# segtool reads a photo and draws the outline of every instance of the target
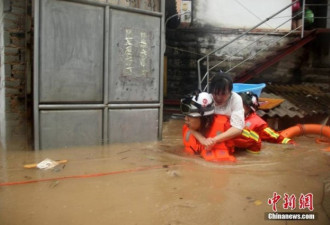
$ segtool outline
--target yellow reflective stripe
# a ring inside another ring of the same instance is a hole
[[[268,127],[264,129],[265,132],[271,136],[276,139],[279,137],[279,134],[270,128]]]
[[[259,140],[259,136],[256,132],[252,131],[250,131],[251,137],[251,138],[257,142]]]
[[[288,138],[284,138],[282,141],[283,144],[286,144],[292,139]]]
[[[259,136],[256,132],[247,130],[245,129],[243,129],[242,134],[244,137],[255,140],[257,143],[259,139]]]
[[[250,138],[250,132],[248,130],[244,129],[243,128],[242,135],[248,138]]]

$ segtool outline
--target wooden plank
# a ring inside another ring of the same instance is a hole
[[[260,103],[259,109],[264,110],[269,110],[274,108],[281,104],[281,103],[285,101],[284,99],[280,99],[264,98],[259,98],[259,105]]]

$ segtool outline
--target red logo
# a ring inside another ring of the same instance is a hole
[[[273,196],[272,197],[268,199],[268,205],[271,205],[272,207],[273,212],[277,212],[277,209],[276,204],[280,201],[281,197],[284,202],[282,206],[283,206],[283,209],[289,209],[294,210],[296,207],[296,202],[297,198],[296,198],[295,194],[290,195],[286,193],[284,193],[283,199],[281,195],[277,194],[277,192],[273,192]],[[314,210],[313,201],[313,195],[312,193],[302,194],[301,192],[299,199],[299,209],[309,209],[307,210],[312,211]]]
[[[205,97],[202,101],[203,105],[201,106],[205,107],[206,106],[208,102],[206,98]]]

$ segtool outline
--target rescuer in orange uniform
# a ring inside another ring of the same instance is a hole
[[[244,93],[239,93],[242,98],[245,114],[245,127],[240,137],[234,139],[234,143],[235,147],[242,148],[246,149],[251,152],[259,152],[261,148],[261,142],[264,141],[273,143],[284,144],[295,144],[295,142],[289,138],[286,138],[281,135],[268,126],[267,122],[266,122],[259,116],[256,113],[259,107],[258,96],[251,92],[242,92]]]
[[[183,140],[185,151],[190,154],[201,155],[205,160],[210,161],[235,161],[235,157],[230,154],[233,152],[233,146],[230,141],[216,143],[211,149],[207,149],[206,147],[202,145],[198,138],[193,135],[191,131],[197,131],[205,137],[213,137],[221,133],[230,128],[230,125],[228,117],[221,115],[214,115],[214,102],[212,96],[205,92],[197,93],[193,96],[182,99],[180,105],[182,113],[185,115],[185,123],[183,127]]]

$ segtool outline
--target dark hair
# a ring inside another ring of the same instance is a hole
[[[258,99],[259,99],[257,95],[249,91],[246,92],[238,93],[241,97],[242,99],[243,105],[247,106],[249,109],[249,114],[252,111],[257,111],[259,107],[259,104]],[[255,99],[255,101],[253,101],[253,96]]]
[[[201,121],[201,125],[199,131],[205,136],[209,131],[214,121],[214,115],[212,114],[213,115],[204,116],[200,117]]]
[[[229,74],[225,73],[221,73],[216,75],[212,78],[210,85],[210,93],[215,94],[224,94],[228,91],[231,92],[233,88],[233,82],[232,78]]]

